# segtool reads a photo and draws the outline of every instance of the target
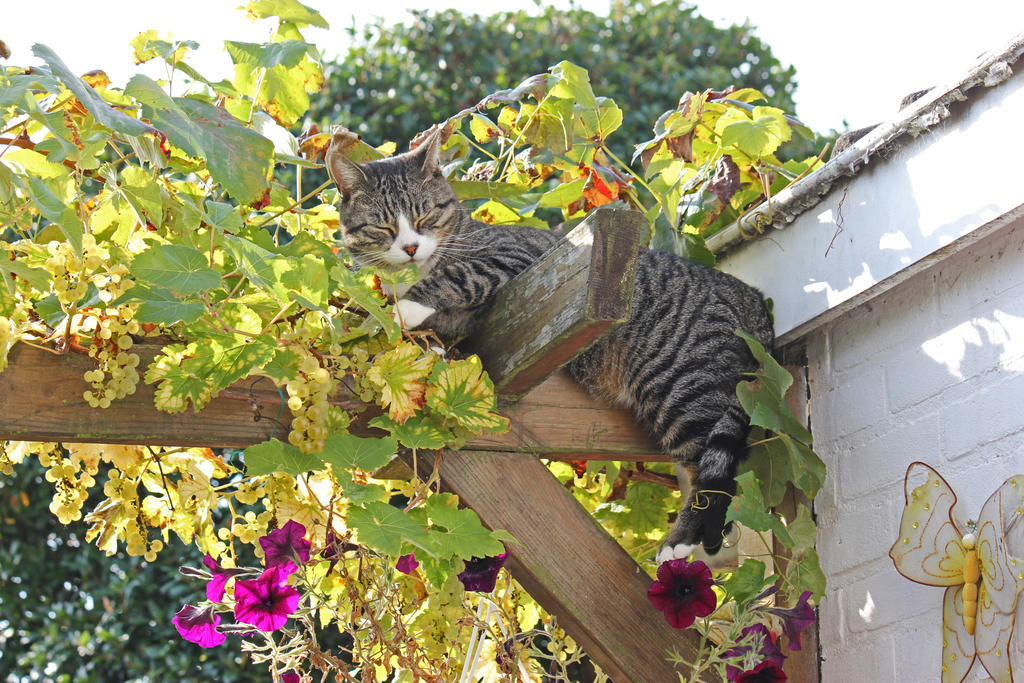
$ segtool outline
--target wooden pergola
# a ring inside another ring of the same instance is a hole
[[[647,230],[639,213],[602,207],[569,233],[567,239],[500,291],[474,336],[462,348],[479,354],[498,391],[501,411],[512,423],[507,434],[479,436],[460,451],[443,451],[436,462],[442,487],[454,493],[490,527],[508,530],[522,545],[509,544],[509,571],[616,683],[659,683],[679,680],[665,655],[672,649],[691,662],[697,657],[698,632],[672,629],[645,598],[651,579],[614,539],[588,514],[540,459],[666,461],[628,412],[597,403],[559,367],[588,345],[626,320],[629,313],[637,254]],[[286,439],[287,427],[272,419],[282,406],[280,394],[270,381],[243,380],[222,392],[199,413],[164,414],[154,407],[154,387],[140,382],[136,393],[118,402],[117,419],[89,407],[81,396],[86,384],[81,376],[93,362],[81,354],[58,355],[25,345],[15,345],[9,356],[9,368],[0,374],[0,440],[79,442],[242,448],[274,437]],[[803,675],[796,678],[788,663],[791,680],[816,680],[816,638],[805,636]],[[353,433],[383,435],[365,425],[371,414],[364,414],[353,424]],[[137,345],[144,367],[160,347]],[[423,472],[426,459],[419,458],[418,471]],[[411,463],[410,453],[398,454]]]

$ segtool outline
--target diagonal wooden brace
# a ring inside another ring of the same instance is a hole
[[[678,681],[676,671],[666,658],[668,650],[675,650],[687,661],[697,660],[698,636],[694,629],[676,630],[669,626],[663,615],[655,610],[645,595],[652,581],[623,548],[594,520],[538,458],[528,454],[468,451],[444,452],[437,469],[443,486],[460,497],[462,503],[475,511],[487,526],[508,530],[522,545],[507,543],[509,571],[536,601],[557,618],[559,623],[616,683],[657,683]],[[423,472],[427,458],[419,458],[417,465],[422,477]],[[412,466],[410,453],[402,456]]]

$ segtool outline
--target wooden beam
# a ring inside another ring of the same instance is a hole
[[[202,412],[163,413],[154,407],[154,387],[140,381],[136,393],[115,403],[115,410],[106,411],[88,406],[81,394],[89,387],[81,375],[93,366],[90,358],[80,354],[56,354],[19,343],[10,351],[8,368],[0,374],[0,440],[48,441],[243,448],[274,436],[285,440],[290,412],[282,409],[284,397],[268,378],[249,378],[233,385],[212,400]],[[658,460],[664,458],[626,411],[607,408],[587,394],[563,371],[555,374],[516,405],[501,409],[512,425],[508,434],[481,436],[466,447],[478,450],[518,451],[556,459]],[[379,413],[371,406],[354,421],[353,432],[366,436],[384,435],[366,426],[367,420]],[[157,345],[137,345],[133,350],[140,355],[143,367],[160,351]]]
[[[526,453],[464,451],[443,453],[438,472],[443,486],[460,497],[462,503],[476,512],[487,526],[508,530],[523,545],[507,544],[509,570],[533,598],[548,611],[616,683],[647,683],[677,681],[676,671],[666,659],[668,650],[677,650],[688,662],[697,660],[698,636],[694,629],[675,630],[645,597],[652,580],[612,537],[584,509],[540,461]],[[432,464],[419,457],[419,471]]]
[[[641,214],[635,211],[602,207],[592,213],[534,265],[500,289],[478,325],[477,332],[460,346],[479,355],[499,394],[509,397],[523,396],[571,358],[628,318],[633,289],[637,254],[647,236],[646,224]]]

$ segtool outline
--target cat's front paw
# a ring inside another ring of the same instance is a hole
[[[394,320],[405,329],[414,329],[418,327],[429,317],[436,312],[436,309],[419,303],[409,299],[401,299],[396,302],[394,309]]]

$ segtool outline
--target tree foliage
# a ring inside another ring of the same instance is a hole
[[[477,102],[481,94],[514,87],[525,75],[542,72],[564,60],[586,67],[598,91],[620,103],[626,103],[620,134],[612,142],[622,156],[632,151],[623,145],[649,137],[652,123],[666,109],[675,106],[683,92],[731,86],[753,88],[765,94],[776,107],[792,112],[795,77],[793,66],[783,66],[749,26],[716,27],[692,5],[678,0],[617,0],[606,17],[572,5],[568,10],[539,5],[538,11],[496,12],[492,14],[464,14],[454,10],[413,10],[410,20],[392,26],[382,22],[348,29],[353,44],[336,62],[325,65],[326,87],[312,100],[310,115],[316,123],[339,122],[365,136],[405,143],[430,125]]]

